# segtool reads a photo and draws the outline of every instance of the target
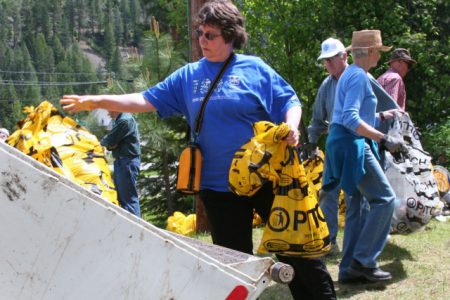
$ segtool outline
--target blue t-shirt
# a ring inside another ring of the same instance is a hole
[[[201,188],[224,192],[228,190],[228,175],[230,166],[234,153],[254,135],[252,127],[254,122],[265,120],[277,123],[284,122],[286,111],[295,106],[300,106],[300,102],[293,88],[277,73],[259,58],[251,56],[236,54],[230,63],[219,81],[206,106],[203,122],[197,142],[199,143],[203,157]],[[196,62],[188,64],[174,72],[163,81],[143,92],[143,96],[155,107],[162,118],[178,114],[184,115],[190,126],[194,128],[196,118],[202,101],[224,62],[211,62],[204,58]]]
[[[340,124],[356,133],[356,130],[363,121],[372,127],[376,127],[376,115],[377,99],[372,89],[369,77],[363,69],[356,65],[353,64],[345,69],[339,80],[337,85],[332,120],[331,124]]]

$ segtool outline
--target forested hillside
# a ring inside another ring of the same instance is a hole
[[[63,94],[82,93],[95,93],[106,84],[109,76],[120,73],[121,60],[119,47],[137,47],[142,37],[143,24],[147,16],[140,0],[123,1],[101,0],[1,0],[0,5],[0,125],[12,130],[15,122],[19,121],[21,108],[26,105],[39,103],[43,99],[57,100]],[[79,47],[79,42],[83,40],[106,60],[105,69],[96,69],[87,59]]]

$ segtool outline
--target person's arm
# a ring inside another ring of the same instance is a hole
[[[384,135],[383,133],[377,130],[365,122],[363,120],[358,127],[356,129],[356,133],[367,138],[374,140],[379,143]]]
[[[297,145],[299,141],[299,131],[298,129],[301,117],[301,115],[302,111],[300,106],[292,106],[286,113],[286,124],[290,127],[290,131],[287,137],[286,138],[286,142],[290,145]]]
[[[134,94],[114,95],[87,95],[83,96],[75,95],[64,95],[60,102],[64,110],[73,113],[80,111],[88,111],[100,108],[106,109],[111,111],[136,113],[137,112],[149,112],[156,111],[156,108],[139,93],[132,93]]]
[[[327,111],[326,107],[327,103],[327,94],[323,91],[324,87],[323,83],[319,90],[313,105],[312,116],[310,123],[308,127],[308,137],[309,143],[313,144],[317,144],[318,141],[321,135],[327,132],[329,124],[329,116],[327,115]]]

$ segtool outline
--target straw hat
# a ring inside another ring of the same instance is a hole
[[[387,62],[388,64],[394,61],[403,61],[411,65],[418,63],[413,59],[411,58],[410,53],[407,49],[402,48],[398,48],[394,50],[393,51],[391,54],[390,60]]]
[[[355,49],[362,49],[373,48],[378,49],[381,51],[386,52],[390,50],[393,46],[386,46],[382,44],[381,34],[380,30],[363,30],[359,31],[354,31],[352,35],[352,44],[345,49],[348,51]]]

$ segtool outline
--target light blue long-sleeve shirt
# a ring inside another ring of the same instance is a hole
[[[373,127],[376,127],[378,123],[376,116],[377,99],[373,91],[369,78],[364,69],[356,65],[352,64],[344,71],[339,80],[337,85],[332,120],[331,124],[339,124],[349,129],[356,134],[356,129],[364,122]]]
[[[338,80],[334,76],[330,75],[324,79],[319,88],[312,110],[312,116],[308,130],[308,139],[310,143],[316,144],[322,134],[328,133],[329,125],[332,120],[333,110],[336,88]],[[378,101],[377,102],[376,112],[397,108],[399,108],[394,99],[387,93],[370,73],[367,73],[373,91]],[[388,132],[384,125],[383,128],[377,128],[384,132]]]

